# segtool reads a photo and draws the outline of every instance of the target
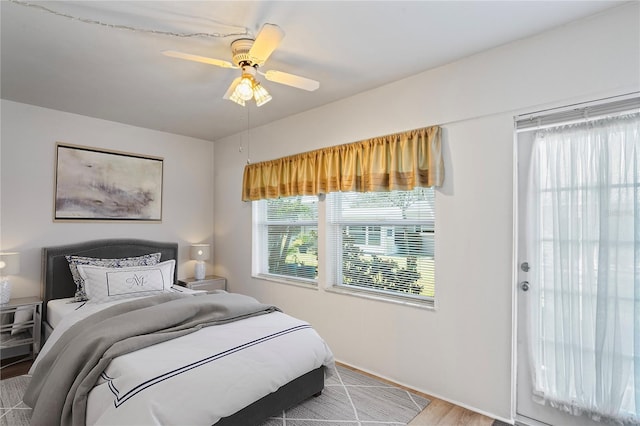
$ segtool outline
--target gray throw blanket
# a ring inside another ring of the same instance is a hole
[[[273,306],[261,304],[251,297],[229,293],[196,296],[168,293],[162,295],[125,302],[96,313],[79,322],[67,330],[38,363],[23,399],[26,404],[33,408],[31,425],[85,425],[87,396],[112,358],[193,332],[203,327],[230,322],[279,310]]]

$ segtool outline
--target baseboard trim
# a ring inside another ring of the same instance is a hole
[[[541,422],[537,420],[524,416],[517,414],[516,413],[515,424],[515,425],[520,426],[552,426],[547,423]]]

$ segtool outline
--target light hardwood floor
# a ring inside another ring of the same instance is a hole
[[[431,400],[429,405],[409,423],[409,426],[432,426],[436,425],[443,426],[473,426],[491,426],[495,420],[483,415],[452,404],[442,400],[425,396]]]
[[[0,379],[5,379],[22,375],[27,374],[32,364],[33,360],[22,360],[22,356],[18,358],[13,358],[4,360],[0,359]]]

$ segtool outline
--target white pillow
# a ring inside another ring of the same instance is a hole
[[[19,306],[14,314],[13,326],[11,332],[12,336],[17,334],[27,329],[22,329],[18,328],[19,324],[26,322],[31,321],[33,312],[33,306]]]
[[[78,271],[84,282],[84,286],[89,302],[100,303],[121,299],[159,294],[164,292],[168,292],[173,283],[175,260],[172,259],[155,265],[113,268],[85,265],[77,265]]]
[[[76,283],[77,289],[75,296],[76,302],[81,301],[86,301],[87,299],[84,288],[84,283],[77,269],[77,265],[87,265],[114,268],[119,267],[127,267],[138,266],[155,265],[160,261],[161,253],[153,253],[135,257],[104,259],[70,255],[64,256],[68,261],[73,280]]]

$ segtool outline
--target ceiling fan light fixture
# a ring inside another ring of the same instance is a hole
[[[272,98],[268,91],[255,79],[255,73],[256,71],[254,67],[245,66],[243,69],[243,73],[237,84],[234,81],[235,87],[231,95],[227,95],[229,100],[231,100],[240,105],[245,106],[245,102],[254,98],[257,106],[261,106],[270,101]]]
[[[256,105],[259,107],[272,100],[272,97],[264,87],[258,82],[256,82],[253,89],[255,101],[256,101]]]
[[[242,78],[236,87],[235,92],[234,90],[234,95],[241,99],[245,101],[250,100],[253,96],[253,88],[255,81],[251,75],[245,74]]]
[[[228,99],[244,107],[245,105],[245,100],[244,100],[237,96],[235,90],[232,94]]]

